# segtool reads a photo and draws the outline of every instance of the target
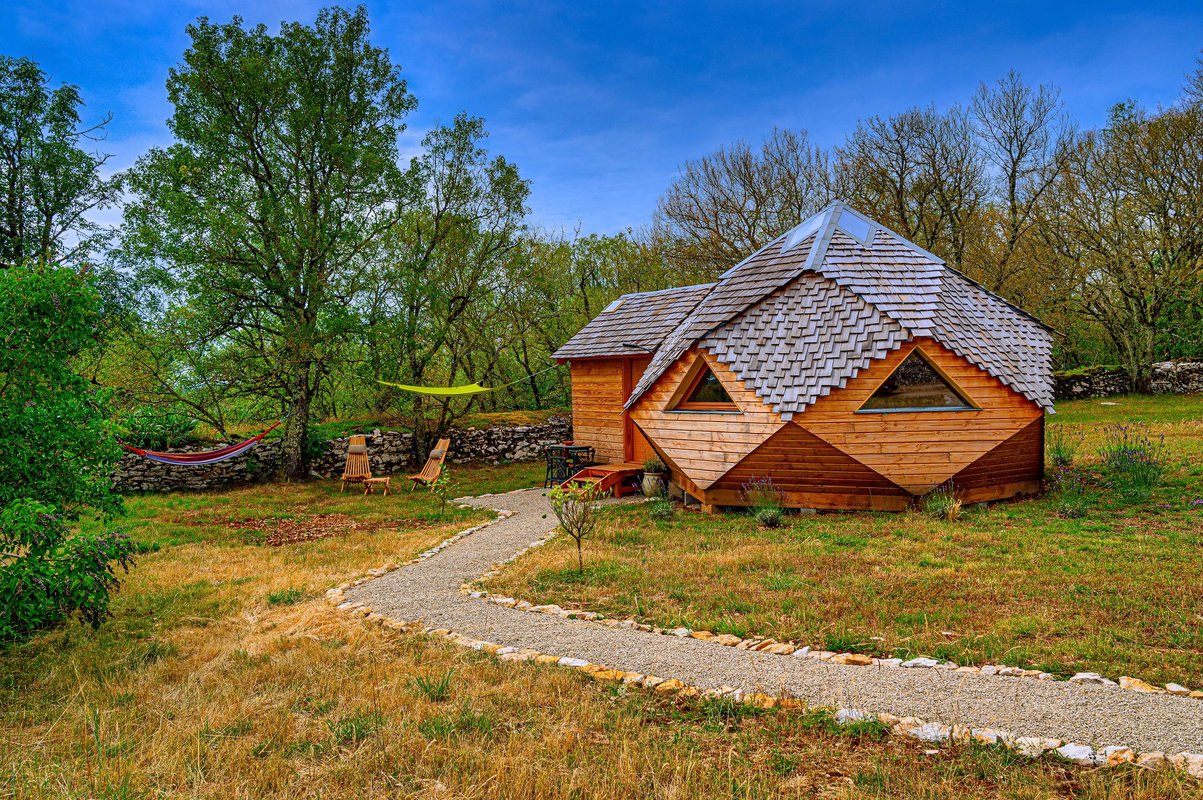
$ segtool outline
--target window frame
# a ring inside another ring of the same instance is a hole
[[[733,399],[728,402],[695,402],[688,399],[695,393],[707,375],[711,375],[730,399],[730,393],[706,360],[699,355],[691,369],[694,374],[688,376],[676,394],[675,400],[667,410],[671,412],[696,413],[737,414],[742,413]]]
[[[854,414],[924,413],[973,412],[983,409],[921,348],[916,346],[880,381]],[[966,405],[960,406],[929,406],[886,408],[865,408],[886,382],[890,380],[912,355],[916,355],[926,363]]]

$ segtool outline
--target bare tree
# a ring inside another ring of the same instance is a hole
[[[1038,206],[1047,199],[1048,192],[1059,172],[1068,162],[1073,129],[1065,113],[1059,89],[1046,85],[1032,87],[1024,83],[1020,75],[1013,70],[992,85],[980,84],[972,102],[971,108],[982,155],[989,166],[992,214],[988,224],[993,235],[984,237],[983,246],[975,255],[974,272],[991,290],[1007,293],[1019,274],[1032,266],[1032,261],[1021,254],[1038,220]]]
[[[956,106],[943,115],[931,107],[914,109],[886,118],[874,117],[860,123],[837,153],[835,168],[837,186],[850,202],[909,239],[960,267],[964,259],[970,231],[981,210],[986,191],[983,165],[975,145],[972,126],[967,112]]]
[[[806,132],[775,129],[757,151],[743,141],[686,164],[659,202],[654,221],[654,234],[670,261],[694,275],[715,276],[826,205],[833,197],[828,158],[822,150],[812,145]]]

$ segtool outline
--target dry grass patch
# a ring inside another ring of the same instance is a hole
[[[571,541],[557,539],[511,566],[486,587],[498,594],[633,617],[666,627],[684,626],[740,635],[763,635],[836,649],[884,655],[941,657],[964,664],[1005,663],[1067,675],[1086,670],[1203,687],[1203,504],[1203,398],[1158,397],[1064,404],[1055,420],[1084,439],[1080,453],[1089,458],[1102,439],[1102,423],[1145,418],[1155,435],[1163,435],[1175,463],[1169,479],[1148,504],[1132,506],[1105,496],[1083,519],[1065,519],[1052,498],[965,509],[959,522],[937,520],[918,513],[792,515],[782,529],[763,530],[746,514],[705,515],[680,511],[669,521],[655,520],[641,505],[609,508],[596,538],[586,548],[586,569],[578,573]]]

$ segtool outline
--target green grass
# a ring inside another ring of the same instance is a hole
[[[1042,669],[1063,676],[1086,670],[1203,687],[1203,506],[1194,502],[1203,498],[1203,397],[1137,397],[1063,403],[1049,422],[1083,439],[1079,455],[1087,472],[1099,471],[1096,454],[1105,424],[1138,420],[1165,439],[1173,469],[1148,502],[1132,504],[1104,487],[1084,518],[1065,519],[1054,496],[966,508],[957,522],[939,520],[920,513],[868,513],[789,516],[783,528],[761,531],[748,514],[678,511],[670,522],[653,522],[642,504],[608,509],[596,539],[586,543],[586,576],[576,575],[572,543],[560,538],[521,559],[488,584],[492,591],[537,602],[585,608],[674,628],[678,625],[744,635],[763,635],[836,649],[898,656],[929,655],[969,664],[1002,663]]]

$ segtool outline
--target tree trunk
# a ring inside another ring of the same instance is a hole
[[[310,385],[308,379],[308,368],[300,370],[295,380],[290,410],[283,437],[281,466],[285,477],[295,480],[301,480],[308,477],[308,465],[304,446],[307,435],[310,411],[311,397]]]

